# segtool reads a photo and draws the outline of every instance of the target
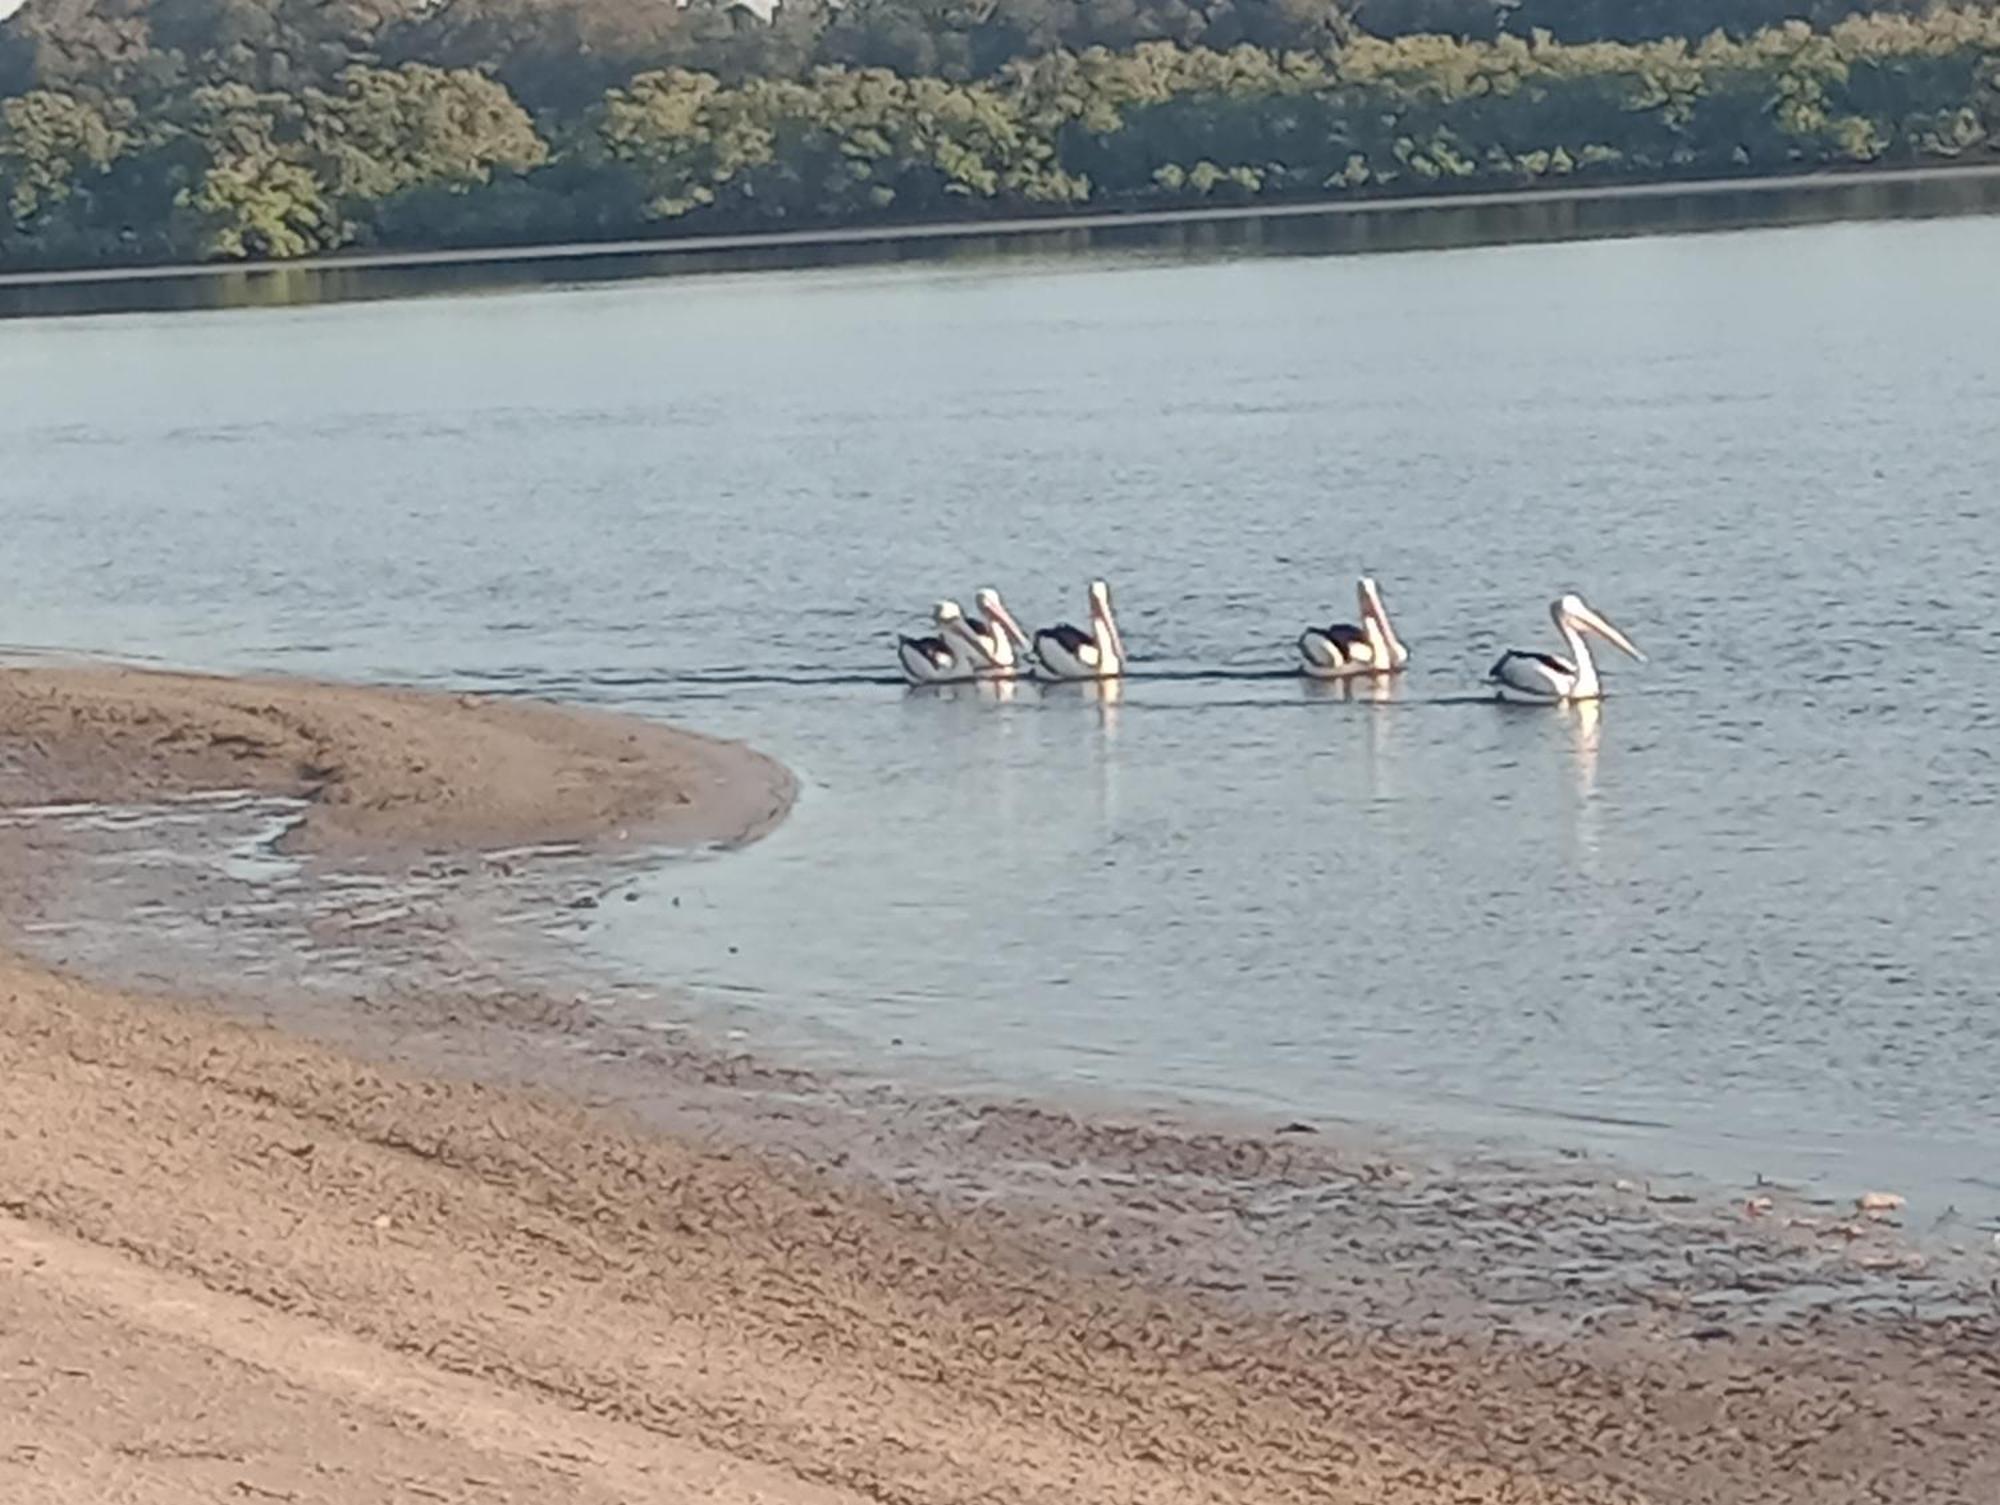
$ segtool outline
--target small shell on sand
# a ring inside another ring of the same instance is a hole
[[[1906,1200],[1902,1195],[1890,1192],[1868,1191],[1857,1198],[1856,1205],[1861,1212],[1874,1214],[1891,1212],[1902,1209],[1906,1204]]]

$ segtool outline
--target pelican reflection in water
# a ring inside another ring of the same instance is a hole
[[[1566,708],[1572,725],[1574,762],[1577,772],[1577,791],[1587,798],[1595,795],[1601,735],[1602,699],[1576,701]]]
[[[1324,677],[1307,674],[1300,677],[1299,684],[1308,700],[1383,705],[1396,703],[1400,699],[1399,680],[1391,675],[1354,675],[1339,677]]]
[[[1097,707],[1097,732],[1094,748],[1098,787],[1099,821],[1108,841],[1114,832],[1118,809],[1118,735],[1121,703],[1126,693],[1123,679],[1107,678],[1074,685],[1074,692]]]
[[[1571,753],[1574,778],[1573,831],[1577,862],[1586,876],[1596,879],[1600,839],[1600,805],[1597,794],[1603,706],[1600,698],[1572,702],[1564,706],[1561,713],[1570,723]]]

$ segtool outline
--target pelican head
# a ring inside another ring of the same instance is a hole
[[[1110,590],[1108,584],[1102,580],[1093,580],[1090,584],[1088,590],[1089,603],[1093,611],[1108,615],[1111,609]]]
[[[1028,637],[1002,600],[998,590],[991,588],[980,588],[975,597],[978,608],[986,619],[996,624],[1014,644],[1017,651],[1025,652],[1029,646]]]
[[[1356,583],[1361,626],[1367,637],[1373,657],[1372,668],[1379,672],[1393,673],[1402,670],[1409,661],[1410,653],[1397,634],[1384,607],[1376,579],[1363,575]]]
[[[935,604],[933,611],[934,622],[941,628],[960,623],[965,619],[961,607],[954,600],[942,600]]]
[[[1089,603],[1094,635],[1099,642],[1102,655],[1099,674],[1114,677],[1123,673],[1129,660],[1112,608],[1108,583],[1100,579],[1091,581],[1089,588]]]
[[[1365,629],[1371,620],[1386,631],[1388,620],[1376,580],[1372,577],[1364,576],[1357,581],[1357,592],[1363,620],[1361,624]]]
[[[1646,657],[1621,630],[1606,619],[1578,594],[1568,593],[1551,604],[1551,614],[1559,627],[1566,622],[1595,633],[1637,661],[1646,662]]]

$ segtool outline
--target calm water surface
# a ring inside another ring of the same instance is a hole
[[[597,942],[623,968],[696,982],[717,1017],[804,1052],[1010,1089],[1104,1091],[1612,1148],[1647,1166],[1901,1186],[1980,1218],[2000,1211],[2000,951],[1990,874],[2000,846],[2000,530],[1993,485],[2000,370],[1989,311],[2000,220],[1970,220],[1378,257],[779,273],[398,304],[23,322],[0,327],[4,637],[195,662],[553,693],[626,706],[753,740],[800,770],[806,793],[792,822],[748,855],[669,866],[602,919]],[[1090,574],[1112,579],[1140,672],[1114,703],[1076,688],[993,696],[913,693],[888,683],[891,638],[939,595],[999,583],[1028,625],[1078,616]],[[1548,646],[1547,598],[1578,585],[1654,658],[1606,665],[1615,696],[1597,713],[1501,709],[1473,697],[1500,646]],[[1318,693],[1284,675],[1301,625],[1350,614],[1353,575],[1376,571],[1417,661],[1385,701]]]

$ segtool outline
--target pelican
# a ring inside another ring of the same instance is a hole
[[[1113,618],[1108,585],[1100,579],[1089,586],[1090,632],[1086,632],[1066,623],[1039,631],[1032,640],[1036,657],[1049,677],[1060,680],[1088,680],[1115,679],[1123,674],[1127,661],[1121,636]]]
[[[1030,644],[1028,638],[995,589],[983,588],[976,593],[975,600],[982,617],[966,617],[965,626],[983,661],[977,670],[981,678],[1015,678],[1030,672]]]
[[[1305,674],[1316,678],[1333,679],[1394,674],[1405,669],[1410,653],[1396,635],[1381,600],[1375,580],[1363,576],[1356,587],[1360,626],[1340,622],[1323,629],[1309,628],[1301,636],[1298,644]]]
[[[1601,680],[1583,632],[1593,632],[1642,663],[1646,656],[1620,631],[1579,596],[1571,592],[1550,603],[1550,614],[1572,657],[1568,659],[1545,653],[1508,650],[1495,662],[1488,676],[1501,700],[1543,704],[1593,701],[1602,697]]]
[[[932,613],[937,635],[915,638],[899,636],[898,653],[904,674],[911,683],[921,685],[964,681],[975,677],[983,660],[983,650],[971,633],[962,610],[955,601],[945,600],[937,603]]]

